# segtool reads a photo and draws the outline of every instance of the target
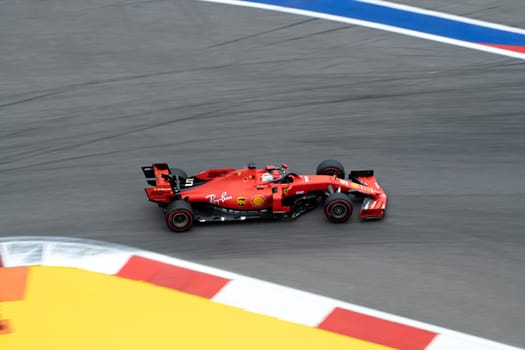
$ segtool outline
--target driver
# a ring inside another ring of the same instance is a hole
[[[261,181],[264,182],[275,182],[283,180],[287,173],[288,167],[285,163],[282,163],[281,167],[280,168],[276,167],[273,165],[268,165],[264,168],[266,172],[261,175]]]
[[[268,172],[261,174],[261,181],[264,182],[270,182],[274,180],[274,176],[270,173]]]

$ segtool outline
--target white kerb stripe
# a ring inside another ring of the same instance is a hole
[[[432,341],[425,349],[426,350],[496,350],[520,350],[520,349],[506,345],[488,341],[486,340],[477,340],[469,337],[455,336],[447,334],[438,334]]]
[[[112,249],[99,246],[80,246],[75,243],[47,243],[45,248],[41,265],[48,266],[59,266],[72,267],[110,275],[116,274],[128,261],[131,256],[131,252]]]
[[[43,244],[39,242],[14,242],[10,243],[2,243],[1,246],[2,260],[4,267],[30,266],[35,265],[40,265],[42,257],[43,251]]]
[[[212,299],[214,301],[243,309],[249,311],[274,317],[283,320],[299,324],[315,327],[320,324],[334,308],[334,304],[331,300],[305,292],[261,281],[250,279],[232,280],[216,294]]]
[[[412,6],[395,3],[379,0],[354,0],[356,1],[392,8],[414,13],[422,14],[435,17],[471,24],[504,31],[512,32],[520,34],[525,34],[525,30],[520,28],[513,27],[485,21],[470,18],[436,11],[424,9]]]

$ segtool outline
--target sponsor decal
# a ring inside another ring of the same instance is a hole
[[[339,179],[339,182],[344,185],[347,186],[349,186],[349,182],[345,180],[341,179]]]
[[[246,198],[244,197],[238,197],[236,200],[237,205],[241,207],[245,206],[246,204]]]
[[[232,200],[232,196],[230,196],[226,193],[228,192],[223,192],[219,198],[217,198],[216,194],[212,194],[206,195],[205,199],[209,199],[210,203],[211,204],[215,205],[219,205],[223,203],[228,200]]]
[[[351,185],[352,188],[357,189],[359,188],[359,184],[355,183],[352,182]]]
[[[256,207],[258,206],[262,206],[266,202],[266,198],[263,196],[261,195],[257,195],[251,198],[251,204]]]
[[[289,189],[288,188],[284,188],[283,190],[283,194],[286,195],[290,194],[289,193]]]
[[[310,180],[308,176],[304,176],[304,180],[307,184]]]

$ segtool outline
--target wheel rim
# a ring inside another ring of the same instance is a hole
[[[173,227],[177,229],[182,229],[186,227],[189,224],[190,220],[189,216],[185,213],[183,212],[179,212],[171,216],[170,221]]]
[[[343,219],[348,215],[349,209],[344,203],[336,203],[330,207],[330,213],[333,218],[338,220]]]

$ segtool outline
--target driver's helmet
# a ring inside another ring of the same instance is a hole
[[[269,182],[273,180],[274,178],[272,174],[267,172],[267,173],[262,174],[261,176],[261,180],[264,182]]]

